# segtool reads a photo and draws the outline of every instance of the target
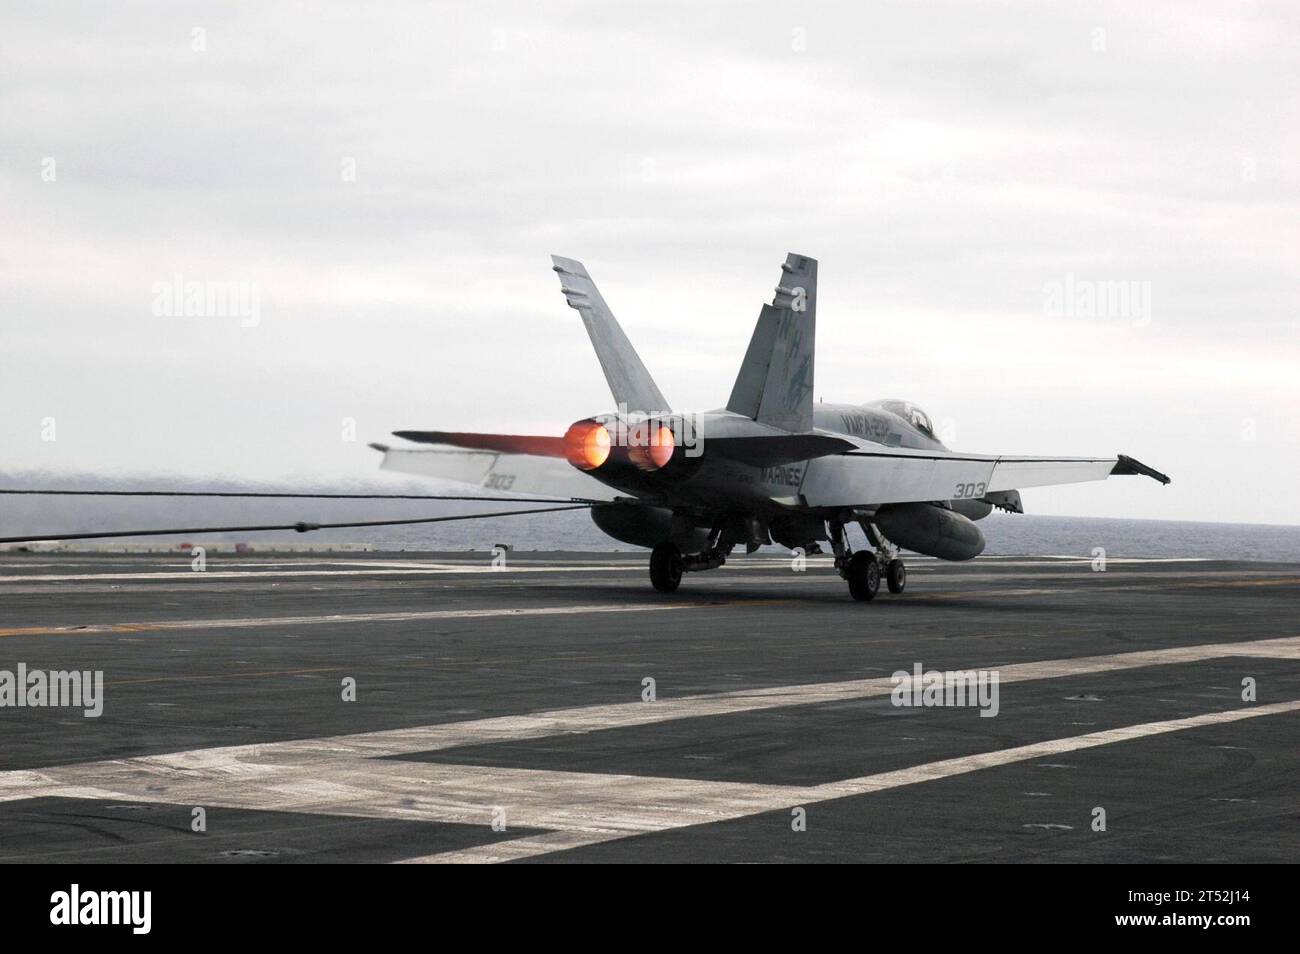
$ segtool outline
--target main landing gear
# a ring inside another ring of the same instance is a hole
[[[684,570],[684,559],[680,550],[674,543],[664,542],[658,544],[653,548],[650,559],[650,578],[655,589],[661,592],[670,593],[678,590]]]
[[[875,599],[883,581],[890,594],[902,594],[906,585],[906,568],[897,551],[868,520],[860,520],[861,525],[874,550],[853,551],[848,542],[843,521],[829,521],[828,527],[836,568],[847,583],[850,593],[855,600],[865,602]],[[699,553],[683,554],[679,546],[672,542],[662,542],[653,547],[649,562],[650,578],[654,588],[661,593],[674,593],[679,587],[684,573],[713,569],[723,565],[736,542],[733,534],[715,529],[709,549]]]
[[[832,521],[828,525],[832,547],[835,555],[835,565],[848,584],[850,593],[856,601],[871,601],[877,596],[883,576],[889,593],[901,595],[906,585],[906,566],[898,557],[896,549],[892,548],[870,522],[863,520],[860,524],[876,551],[852,551],[844,531],[844,523]]]
[[[661,542],[652,549],[650,560],[650,578],[655,590],[666,593],[676,592],[684,572],[699,572],[717,568],[723,565],[735,544],[734,539],[724,532],[719,531],[713,536],[711,548],[701,553],[683,554],[680,548],[672,542]]]
[[[902,560],[895,558],[888,562],[886,575],[888,590],[893,594],[900,594],[904,591],[906,583],[906,568]]]
[[[881,576],[879,564],[874,555],[865,551],[859,551],[851,554],[843,574],[848,583],[850,592],[854,599],[860,601],[869,601],[874,599],[880,586]]]

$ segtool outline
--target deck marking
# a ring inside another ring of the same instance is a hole
[[[703,783],[692,796],[704,804],[711,797],[717,817],[709,821],[729,820],[829,800],[859,796],[1055,755],[1173,732],[1253,718],[1300,711],[1300,699],[1287,702],[1211,713],[1161,722],[1137,724],[1099,732],[938,761],[887,772],[804,788],[765,787],[767,791],[738,793],[755,801],[766,796],[767,805],[760,808],[751,803],[738,808],[728,802],[727,793],[713,790],[732,783]],[[515,840],[405,859],[401,863],[497,863],[541,855],[629,836],[615,832],[597,830],[584,833],[569,829]],[[666,828],[687,827],[701,822],[684,818],[668,824]]]
[[[271,628],[310,625],[414,621],[420,620],[550,616],[658,611],[707,608],[734,605],[734,601],[631,604],[604,604],[552,607],[413,611],[380,613],[332,614],[309,616],[255,617],[216,619],[169,620],[151,622],[22,627],[0,629],[0,637],[51,635],[84,635],[250,628]]]
[[[511,827],[548,829],[544,834],[409,860],[446,862],[510,860],[650,832],[744,817],[795,805],[853,796],[1185,729],[1300,711],[1300,700],[1243,707],[1165,721],[1128,726],[924,764],[810,787],[392,760],[380,758],[481,743],[542,738],[686,718],[887,695],[893,686],[888,677],[850,681],[771,687],[642,702],[616,703],[320,738],[196,749],[160,755],[0,772],[0,801],[47,797],[85,798],[489,825],[493,806],[506,806]],[[1300,636],[1015,664],[999,667],[1002,683],[1011,683],[1232,657],[1300,659]]]

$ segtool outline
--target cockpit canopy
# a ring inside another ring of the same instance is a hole
[[[886,400],[879,403],[881,407],[906,421],[926,436],[937,439],[934,430],[931,418],[923,409],[909,402],[898,400]]]

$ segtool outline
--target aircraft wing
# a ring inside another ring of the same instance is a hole
[[[869,507],[890,503],[925,502],[958,499],[976,499],[992,493],[1035,487],[1101,480],[1113,474],[1142,474],[1168,484],[1170,478],[1122,454],[1114,458],[1083,458],[976,455],[951,452],[862,445],[853,451],[809,461],[800,492],[809,507]]]
[[[371,444],[373,448],[383,453],[382,469],[478,486],[495,494],[505,493],[605,501],[615,499],[616,492],[599,481],[582,473],[562,458],[486,450],[467,450],[447,448],[395,448],[380,444]]]

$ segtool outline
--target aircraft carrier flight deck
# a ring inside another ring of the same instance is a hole
[[[488,553],[210,553],[200,573],[186,554],[0,553],[0,859],[11,862],[477,862],[710,861],[1283,862],[1300,852],[1300,565],[1113,559],[1099,572],[1088,558],[989,557],[961,566],[912,557],[906,593],[856,604],[824,556],[797,572],[788,558],[734,556],[723,569],[688,576],[672,596],[650,589],[643,554],[507,553],[502,567]],[[995,672],[997,705],[898,705],[896,672]],[[102,674],[94,707],[24,692],[22,672]]]

